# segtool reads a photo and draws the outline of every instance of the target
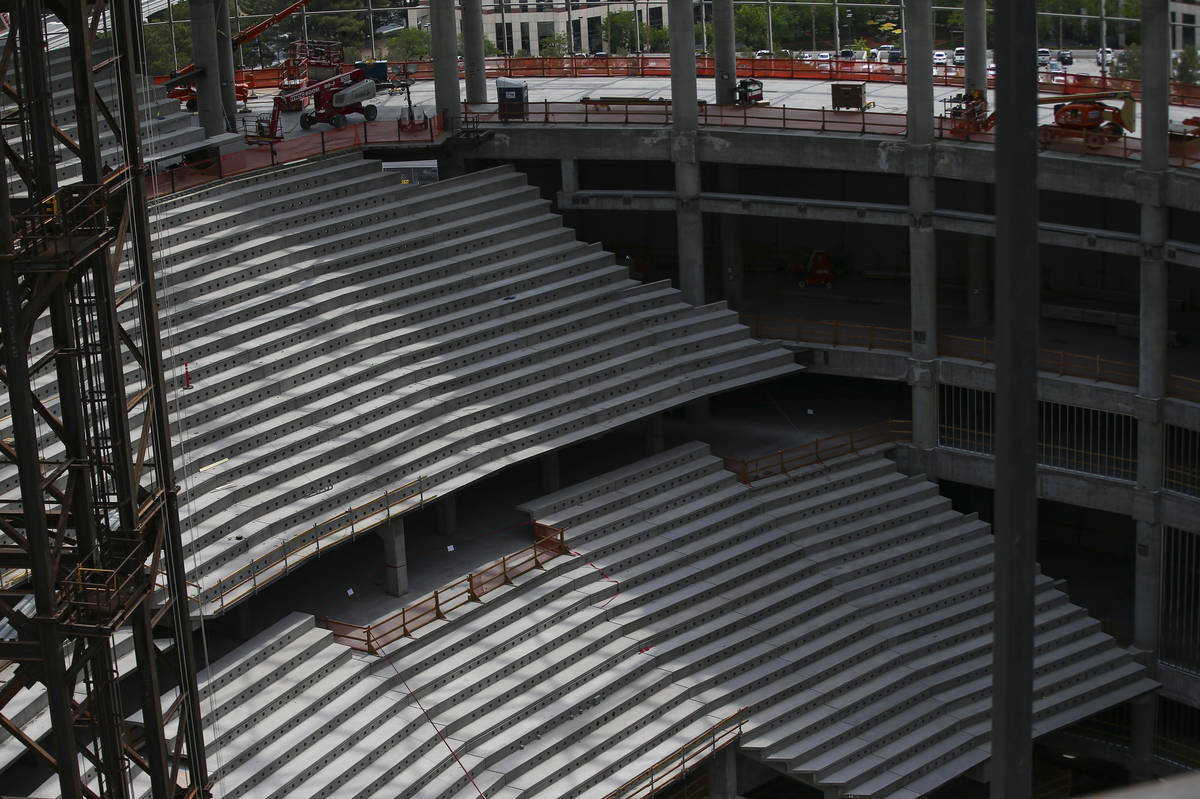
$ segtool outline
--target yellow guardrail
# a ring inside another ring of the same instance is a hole
[[[287,573],[300,564],[320,554],[322,543],[355,537],[389,521],[396,509],[403,508],[404,512],[415,509],[436,498],[437,494],[425,494],[423,486],[424,477],[420,477],[401,486],[317,523],[267,552],[255,558],[232,574],[206,589],[201,597],[202,606],[218,601],[223,611],[227,602],[233,602],[251,594],[257,589],[261,576],[265,582]]]
[[[726,746],[733,743],[741,736],[747,709],[743,708],[718,722],[711,728],[682,746],[673,753],[636,776],[617,789],[606,795],[605,799],[640,799],[651,796],[683,777],[698,765]]]

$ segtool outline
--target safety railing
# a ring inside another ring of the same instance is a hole
[[[907,117],[902,114],[861,110],[835,110],[824,108],[796,108],[785,106],[725,106],[705,103],[698,106],[698,123],[703,126],[874,135],[903,137],[907,131]],[[537,101],[508,106],[502,111],[497,103],[464,104],[464,111],[477,117],[483,123],[519,124],[524,123],[575,125],[670,125],[672,117],[669,101],[638,103],[587,99],[579,102]],[[1050,150],[1131,160],[1141,159],[1141,139],[1124,136],[1076,136],[1069,134],[1042,139],[1040,147]],[[936,138],[994,144],[994,132],[974,132],[964,128],[959,120],[938,116],[934,120]],[[1167,160],[1170,166],[1189,167],[1200,165],[1200,136],[1171,141]]]
[[[309,559],[320,556],[322,547],[357,537],[398,516],[423,506],[438,496],[424,491],[424,477],[419,478],[317,523],[250,561],[235,572],[203,590],[200,596],[202,606],[217,603],[221,609],[255,592],[260,584],[281,577]]]
[[[740,318],[742,324],[750,328],[752,335],[758,338],[770,338],[835,346],[848,346],[897,351],[909,351],[911,347],[911,330],[832,320],[806,320],[743,314]]]
[[[1194,402],[1200,402],[1200,379],[1174,374],[1168,374],[1166,381],[1165,391],[1166,395]]]
[[[731,106],[703,103],[698,106],[698,123],[705,126],[749,128],[903,136],[907,129],[906,115],[896,113],[800,108],[781,106]],[[673,120],[670,101],[631,103],[618,98],[587,98],[577,102],[538,101],[503,107],[496,103],[464,104],[465,112],[476,115],[482,123],[594,124],[647,125],[666,126]]]
[[[807,443],[750,459],[724,458],[725,468],[733,472],[741,482],[748,484],[760,479],[793,471],[884,444],[911,440],[912,433],[911,420],[888,419],[832,436],[813,440]]]
[[[604,799],[639,799],[652,796],[683,777],[723,748],[737,741],[742,734],[743,726],[747,720],[746,709],[742,709],[714,724],[712,728],[697,736],[672,753],[607,795]]]
[[[485,58],[486,77],[546,78],[558,77],[670,77],[670,55],[649,53],[619,56],[518,57],[498,56]],[[833,59],[825,61],[781,57],[777,58],[740,58],[736,60],[736,74],[764,79],[800,79],[904,84],[907,79],[907,65],[870,61]],[[1039,92],[1074,94],[1119,90],[1130,91],[1136,99],[1141,99],[1141,81],[1081,72],[1053,73],[1043,72],[1038,75]],[[284,67],[235,70],[235,80],[252,88],[277,88],[285,74]],[[406,75],[416,80],[433,80],[433,60],[388,62],[388,75]],[[1172,105],[1200,107],[1200,85],[1173,81],[1169,86],[1169,100]],[[960,86],[965,84],[965,68],[948,65],[934,65],[932,72],[932,81],[939,86]],[[715,58],[699,55],[696,59],[696,77],[712,77],[715,73]],[[465,63],[459,63],[460,78],[465,78]],[[154,77],[154,83],[164,83],[169,76]],[[342,71],[353,69],[353,65],[345,64]],[[994,79],[989,78],[989,87],[994,87]]]
[[[868,349],[906,352],[911,350],[911,330],[833,320],[809,320],[742,314],[739,321],[749,328],[755,337],[831,346],[859,347]],[[1136,363],[1050,349],[1040,349],[1038,363],[1039,371],[1065,377],[1072,377],[1133,387],[1139,384],[1139,369]],[[941,333],[939,337],[939,355],[990,364],[996,362],[996,345],[993,339]],[[1167,396],[1200,403],[1200,379],[1170,373],[1166,378],[1165,392]]]
[[[1139,377],[1137,364],[1105,358],[1098,355],[1085,355],[1058,350],[1040,349],[1038,357],[1038,370],[1062,376],[1074,377],[1129,386],[1137,386]],[[996,363],[996,346],[994,340],[945,334],[939,336],[940,355],[988,363]]]
[[[410,637],[419,629],[435,621],[445,619],[447,614],[471,602],[480,602],[483,595],[501,586],[512,584],[514,579],[536,569],[541,569],[546,562],[568,552],[564,531],[533,522],[534,543],[516,553],[508,555],[476,572],[472,572],[378,622],[365,626],[328,618],[317,618],[317,626],[332,631],[335,640],[356,650],[378,655],[385,646],[401,638]]]
[[[445,131],[444,114],[431,117],[418,117],[413,120],[381,120],[351,124],[341,129],[331,129],[233,152],[201,162],[187,163],[146,178],[147,199],[154,199],[199,186],[227,177],[314,157],[376,144],[433,142]]]

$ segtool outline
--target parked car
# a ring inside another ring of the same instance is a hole
[[[933,52],[933,65],[947,65],[947,52],[938,50]]]
[[[1114,53],[1112,48],[1102,48],[1097,50],[1096,57],[1096,61],[1097,65],[1111,65],[1114,61]]]
[[[1059,50],[1057,56],[1057,61],[1064,66],[1073,65],[1073,53],[1068,50]]]
[[[816,59],[819,61],[830,61],[832,58],[829,52],[822,51],[817,54]]]
[[[1039,48],[1036,53],[1037,63],[1038,66],[1046,66],[1050,63],[1051,57],[1051,51],[1046,48]]]
[[[957,47],[954,51],[952,62],[954,66],[966,66],[966,52],[965,47]]]

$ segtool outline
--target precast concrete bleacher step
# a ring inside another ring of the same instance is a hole
[[[189,481],[184,523],[191,532],[184,548],[200,564],[193,570],[208,608],[225,607],[212,587],[240,582],[251,559],[270,551],[292,531],[361,501],[365,493],[427,474],[431,493],[444,493],[513,462],[706,395],[797,370],[788,352],[752,340],[723,303],[692,309],[666,284],[639,286],[594,245],[574,244],[544,200],[509,166],[406,189],[345,156],[274,169],[166,200],[154,209],[166,256],[160,287],[170,380],[196,376],[173,423],[196,457],[181,457],[177,468]],[[254,574],[257,585],[289,570],[286,563]],[[304,470],[305,480],[287,479],[285,469]],[[364,452],[351,473],[341,465]],[[279,498],[250,503],[267,493]]]
[[[315,642],[311,628],[292,620],[266,638],[289,640],[241,671],[251,692],[226,685],[215,699],[246,701],[249,717],[289,696],[280,718],[225,732],[217,751],[237,752],[223,772],[236,795],[469,797],[477,795],[547,797],[602,796],[741,707],[746,714],[739,749],[819,788],[845,796],[918,796],[987,759],[991,709],[992,543],[988,528],[974,516],[957,514],[923,480],[901,477],[874,452],[792,474],[764,489],[739,483],[703,445],[687,445],[523,505],[535,521],[566,526],[568,542],[584,556],[560,555],[543,571],[490,593],[456,619],[439,621],[413,639],[390,645],[385,660],[346,659],[316,682],[289,655],[310,644],[324,661],[329,642]],[[1153,688],[1142,667],[1066,597],[1061,582],[1038,576],[1035,594],[1035,729],[1041,734]],[[262,674],[289,661],[283,687],[264,685]]]
[[[329,234],[343,235],[354,230],[376,232],[399,215],[406,220],[404,225],[393,230],[390,225],[384,230],[411,238],[444,228],[460,215],[468,216],[487,211],[494,212],[509,206],[539,208],[536,191],[512,175],[488,181],[486,187],[482,185],[433,184],[430,189],[420,193],[388,182],[340,181],[339,185],[353,185],[358,189],[329,196],[322,192],[293,198],[264,208],[250,208],[251,213],[238,218],[236,225],[194,227],[169,250],[165,265],[179,267],[184,274],[199,275],[202,264],[198,259],[234,246],[245,261],[270,253],[279,234],[286,233],[301,241],[324,241]],[[434,192],[440,203],[431,209],[427,201]]]

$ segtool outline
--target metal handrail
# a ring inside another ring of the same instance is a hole
[[[571,553],[565,542],[565,530],[534,523],[535,542],[514,554],[507,555],[478,571],[467,574],[380,621],[370,625],[361,625],[324,617],[316,619],[317,626],[334,632],[334,640],[359,651],[379,656],[383,647],[403,637],[412,637],[416,631],[434,621],[446,618],[446,614],[471,602],[481,602],[483,595],[503,585],[512,584],[515,578],[535,569],[542,569],[544,563],[559,555]]]
[[[735,473],[740,481],[747,484],[763,478],[780,474],[787,474],[792,471],[883,444],[911,440],[911,421],[891,418],[876,423],[750,459],[724,458],[725,468]]]
[[[233,574],[218,581],[201,595],[202,605],[219,600],[221,609],[225,610],[226,598],[236,599],[252,593],[257,589],[259,575],[283,563],[285,574],[301,563],[320,555],[322,542],[349,531],[352,538],[391,520],[393,508],[407,504],[406,511],[422,507],[439,495],[423,491],[424,475],[409,482],[316,523],[263,554],[252,559]],[[372,508],[367,514],[362,511]]]
[[[737,740],[741,736],[746,717],[746,708],[741,708],[680,747],[672,753],[637,775],[615,790],[606,795],[603,799],[639,799],[650,796],[678,779],[721,749]]]
[[[809,320],[748,314],[742,314],[739,320],[749,328],[754,336],[808,343],[904,352],[911,350],[911,330],[835,320]],[[1119,385],[1137,387],[1139,380],[1139,366],[1135,363],[1053,349],[1039,349],[1038,367],[1040,371],[1066,377],[1074,377]],[[938,338],[940,356],[973,360],[985,364],[996,363],[996,345],[993,339],[941,333]],[[1164,393],[1168,396],[1200,403],[1200,379],[1176,374],[1168,374]]]

